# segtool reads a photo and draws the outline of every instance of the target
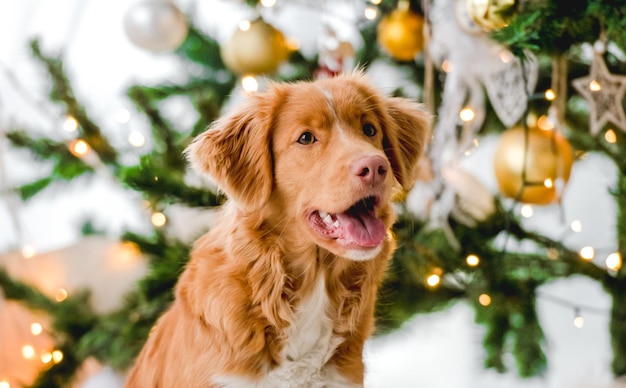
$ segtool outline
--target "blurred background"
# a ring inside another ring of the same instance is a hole
[[[364,357],[367,365],[366,387],[623,387],[626,370],[626,282],[622,265],[626,228],[626,179],[624,97],[626,89],[626,1],[572,3],[555,0],[310,1],[160,0],[106,1],[98,0],[0,0],[0,388],[31,386],[119,387],[155,320],[172,299],[172,290],[193,240],[211,227],[213,209],[225,200],[211,183],[189,171],[180,151],[213,120],[248,95],[264,89],[270,80],[290,81],[321,78],[363,67],[369,79],[384,92],[418,100],[436,118],[417,186],[404,197],[396,230],[399,246],[380,296],[377,335],[368,342]]]

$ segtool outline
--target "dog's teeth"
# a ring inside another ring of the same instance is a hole
[[[340,224],[339,220],[336,220],[333,224],[334,227],[337,228],[341,225]]]
[[[319,216],[323,219],[325,219],[329,214],[323,211],[319,211]]]
[[[333,222],[332,219],[332,218],[330,214],[326,214],[324,218],[323,216],[323,221],[328,224],[331,224]]]

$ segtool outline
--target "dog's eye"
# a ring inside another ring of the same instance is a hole
[[[369,123],[363,125],[362,130],[365,135],[369,137],[372,137],[376,135],[377,134],[377,130],[375,126]]]
[[[309,145],[313,143],[317,140],[314,135],[310,132],[305,132],[301,134],[299,140],[298,138],[298,143],[305,145]]]

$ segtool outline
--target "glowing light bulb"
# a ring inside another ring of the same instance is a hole
[[[554,185],[554,183],[552,179],[550,178],[546,178],[544,181],[544,186],[547,188],[552,188]]]
[[[24,345],[21,350],[22,354],[22,356],[26,359],[31,359],[33,358],[35,354],[35,350],[33,346],[29,345]]]
[[[584,324],[584,318],[582,317],[578,308],[576,308],[575,311],[575,317],[573,322],[575,327],[579,329],[583,328]]]
[[[165,215],[160,212],[156,212],[152,214],[151,219],[151,223],[156,227],[160,227],[164,226],[167,220]]]
[[[448,59],[442,61],[441,67],[444,72],[447,73],[451,72],[453,69],[453,65]]]
[[[28,259],[33,258],[36,254],[37,253],[36,249],[33,245],[27,244],[23,246],[21,252],[22,256],[24,259]]]
[[[368,20],[375,20],[378,16],[378,10],[374,7],[366,7],[364,11],[364,17]]]
[[[259,84],[258,83],[257,79],[253,76],[246,76],[242,78],[241,83],[243,88],[245,92],[252,93],[258,91]]]
[[[62,302],[66,300],[68,296],[68,292],[63,288],[60,288],[56,291],[55,296],[55,300],[58,302]]]
[[[251,22],[248,20],[243,20],[239,22],[238,27],[240,30],[244,31],[248,31],[251,27]]]
[[[593,247],[589,246],[584,246],[586,247],[581,248],[579,252],[580,257],[585,260],[590,261],[594,258],[595,252]]]
[[[262,6],[269,8],[275,6],[276,4],[276,0],[261,0],[260,2]]]
[[[84,140],[80,139],[75,139],[70,143],[69,148],[70,152],[75,156],[78,157],[82,157],[86,155],[90,150],[89,146]]]
[[[528,218],[532,217],[534,215],[534,211],[531,205],[527,204],[525,204],[520,208],[520,212],[523,217]]]
[[[9,382],[5,380],[1,380],[3,381],[0,381],[0,388],[9,388],[11,387]]]
[[[475,117],[475,112],[470,108],[465,108],[461,110],[459,114],[460,119],[465,122],[468,122],[474,119]]]
[[[115,119],[118,123],[123,124],[127,123],[130,121],[131,117],[130,112],[126,109],[123,108],[118,110],[115,114]]]
[[[138,148],[139,147],[143,146],[145,143],[145,136],[140,132],[135,130],[131,132],[130,133],[128,137],[128,142],[133,146]]]
[[[431,287],[435,287],[439,285],[441,280],[440,276],[437,274],[432,274],[427,277],[427,284]]]
[[[570,225],[571,230],[578,233],[582,231],[582,222],[579,220],[574,220]]]
[[[374,5],[380,5],[382,2],[382,0],[371,0],[370,3]]]
[[[68,115],[65,119],[63,123],[63,129],[67,132],[72,132],[76,131],[78,127],[78,123],[76,119],[72,116]]]
[[[492,300],[490,296],[487,294],[481,294],[478,299],[479,303],[483,306],[488,306],[490,305]]]
[[[43,329],[42,325],[38,323],[34,322],[36,323],[32,323],[30,327],[31,329],[31,333],[35,336],[39,335],[42,333]]]
[[[547,116],[545,115],[541,115],[537,120],[537,127],[542,130],[546,130],[546,131],[555,129],[554,128],[554,122]]]
[[[466,261],[469,266],[477,266],[480,262],[480,260],[478,256],[474,254],[471,254],[466,257]]]
[[[617,142],[617,137],[615,131],[612,129],[608,129],[605,133],[604,137],[607,142],[612,144]]]
[[[621,268],[622,264],[622,259],[620,253],[616,252],[608,255],[606,259],[606,264],[607,268],[614,271],[618,271]]]
[[[42,363],[47,364],[51,362],[52,360],[52,353],[48,352],[45,352],[41,354],[40,359]]]
[[[64,356],[62,352],[59,350],[54,350],[52,353],[52,361],[57,364],[61,362],[62,361]]]
[[[556,96],[556,93],[551,89],[547,89],[544,94],[546,100],[551,101],[555,100]]]
[[[589,85],[589,90],[593,92],[597,92],[602,90],[602,85],[596,80],[592,80]]]

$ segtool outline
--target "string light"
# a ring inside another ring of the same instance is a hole
[[[426,279],[428,286],[433,287],[435,287],[439,285],[441,280],[440,276],[437,274],[431,274]]]
[[[613,271],[617,271],[621,268],[622,264],[622,259],[620,253],[616,252],[609,254],[606,259],[606,264],[607,268]]]
[[[602,87],[600,83],[596,80],[592,80],[589,85],[589,90],[593,92],[597,92],[602,90]]]
[[[546,100],[551,101],[555,100],[556,98],[556,94],[554,90],[552,89],[547,89],[544,94]]]
[[[152,214],[151,219],[151,223],[156,227],[160,227],[164,226],[167,220],[165,215],[160,212],[156,212]]]
[[[370,3],[374,5],[380,5],[382,2],[382,0],[370,0]]]
[[[30,325],[31,330],[31,333],[35,336],[37,336],[41,334],[43,330],[43,329],[42,325],[36,322],[35,322]]]
[[[62,352],[59,350],[54,350],[52,353],[52,361],[57,364],[61,362],[62,361],[64,356]]]
[[[554,183],[551,178],[546,178],[544,181],[544,186],[547,188],[552,188],[554,185]]]
[[[128,142],[133,146],[138,148],[139,147],[143,146],[145,143],[145,136],[140,132],[136,130],[132,130],[134,131],[131,131],[128,137]]]
[[[115,119],[118,123],[123,124],[127,123],[130,121],[131,117],[130,112],[126,109],[123,108],[118,110],[115,114]]]
[[[479,303],[483,306],[488,306],[490,305],[492,300],[490,296],[487,294],[481,294],[478,299]]]
[[[47,364],[51,362],[53,357],[52,358],[52,353],[48,352],[45,352],[41,354],[40,359],[43,364]]]
[[[459,116],[462,121],[467,122],[472,121],[475,117],[475,113],[472,109],[468,107],[469,108],[465,108],[460,111]]]
[[[533,216],[534,212],[534,211],[531,205],[529,204],[525,204],[521,206],[520,211],[521,215],[526,218],[529,218]]]
[[[1,382],[0,380],[0,388],[10,388],[10,383],[7,381],[6,380],[2,380]]]
[[[570,225],[570,227],[572,231],[577,233],[582,231],[582,222],[579,220],[574,220]]]
[[[586,246],[582,248],[581,248],[579,252],[580,257],[585,260],[590,261],[594,258],[595,252],[594,253],[594,248],[590,246]]]
[[[541,115],[537,120],[537,127],[541,129],[546,131],[553,130],[554,128],[554,123],[548,116],[544,115]]]
[[[441,67],[444,72],[447,73],[451,72],[453,69],[453,65],[448,59],[442,61]]]
[[[257,79],[253,76],[246,76],[242,78],[241,83],[243,88],[245,92],[252,93],[258,91],[259,85]]]
[[[68,115],[65,119],[63,123],[63,129],[67,132],[72,132],[76,131],[78,127],[78,123],[76,119],[72,116]]]
[[[269,8],[275,6],[276,4],[276,0],[261,0],[260,2],[262,6]]]
[[[24,259],[28,259],[33,258],[36,254],[37,253],[36,249],[33,245],[27,244],[23,246],[21,252],[22,256]]]
[[[62,302],[66,300],[68,296],[68,292],[63,288],[60,288],[56,291],[55,296],[55,300],[58,302]]]
[[[466,257],[466,262],[468,265],[473,267],[478,265],[480,262],[480,260],[478,256],[474,254],[471,254]]]
[[[584,319],[580,313],[580,309],[576,307],[575,311],[574,326],[579,329],[583,328],[584,324]]]
[[[364,17],[368,20],[375,20],[378,16],[378,11],[375,7],[371,7],[369,6],[365,8],[364,13]]]
[[[611,144],[616,143],[617,139],[615,131],[612,129],[608,129],[605,133],[605,135],[604,136],[606,141]]]
[[[90,150],[89,146],[84,140],[80,139],[75,139],[70,143],[69,148],[70,152],[75,156],[78,157],[82,157],[86,155]]]
[[[22,356],[26,359],[32,359],[35,355],[35,350],[33,346],[31,345],[24,345],[22,348],[21,353],[22,351]]]
[[[238,27],[240,30],[244,31],[248,31],[251,27],[251,22],[248,20],[243,20],[239,22]]]

